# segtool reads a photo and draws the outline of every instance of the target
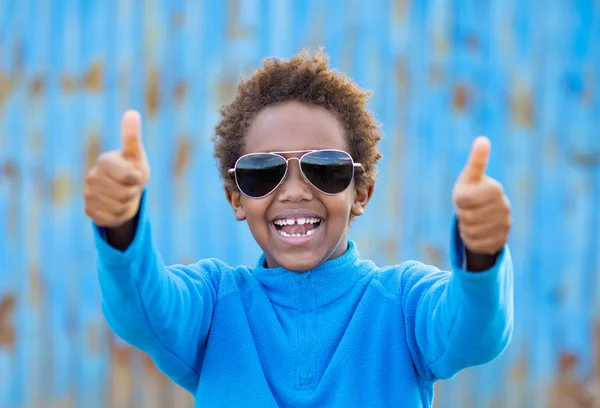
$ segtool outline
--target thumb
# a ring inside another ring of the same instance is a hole
[[[124,157],[139,161],[145,159],[145,153],[141,139],[141,116],[137,111],[129,110],[122,116],[121,130],[121,134]]]
[[[472,145],[469,157],[460,177],[460,180],[464,182],[476,182],[482,179],[485,174],[489,160],[491,148],[491,144],[488,138],[481,136],[475,139]]]

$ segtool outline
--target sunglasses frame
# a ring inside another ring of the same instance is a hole
[[[337,149],[314,149],[312,150],[275,151],[251,153],[240,156],[236,161],[233,168],[228,169],[228,173],[234,180],[239,191],[244,195],[250,198],[259,199],[266,197],[271,194],[286,180],[288,173],[290,160],[297,160],[298,162],[300,173],[305,182],[320,192],[327,195],[335,195],[340,194],[348,188],[354,179],[355,175],[355,169],[359,168],[362,169],[362,164],[354,162],[354,160],[348,152]],[[326,151],[340,152],[346,154],[350,159],[352,163],[352,176],[349,185],[343,190],[338,193],[327,193],[318,188],[308,180],[301,167],[301,160],[310,153]],[[285,173],[280,181],[271,191],[264,195],[258,197],[250,196],[243,192],[238,183],[236,172],[237,166],[239,161],[246,157],[256,155],[261,155],[264,154],[269,154],[281,157],[285,161],[286,165]],[[293,157],[287,158],[282,155],[285,154],[297,154],[299,153],[304,153],[299,157]]]

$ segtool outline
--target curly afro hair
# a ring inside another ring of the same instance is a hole
[[[291,59],[268,58],[263,61],[263,65],[239,83],[234,100],[220,109],[221,119],[217,125],[213,139],[215,146],[214,156],[218,162],[220,173],[230,189],[237,188],[229,176],[228,171],[242,154],[243,148],[243,136],[253,120],[260,111],[270,105],[292,100],[322,107],[333,113],[340,121],[345,129],[349,147],[349,152],[355,161],[362,164],[364,171],[356,173],[355,182],[357,186],[367,186],[374,183],[377,173],[376,165],[381,156],[378,145],[382,137],[381,130],[367,106],[371,92],[363,90],[343,74],[329,68],[329,59],[320,48],[314,57],[310,57],[307,51],[303,51]]]

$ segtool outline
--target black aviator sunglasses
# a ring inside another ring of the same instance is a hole
[[[289,160],[298,160],[303,179],[318,190],[326,194],[333,195],[343,192],[351,183],[354,177],[355,168],[362,168],[361,163],[355,163],[350,155],[344,151],[333,149],[323,149],[321,150],[308,150],[256,153],[252,153],[241,156],[236,162],[234,168],[228,170],[229,175],[235,179],[238,189],[245,195],[251,198],[262,198],[273,192],[285,179],[288,172]],[[305,153],[300,157],[285,158],[282,154],[296,154]]]

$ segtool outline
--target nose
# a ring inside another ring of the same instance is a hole
[[[282,184],[278,187],[278,200],[282,202],[289,201],[287,202],[297,203],[312,200],[313,196],[311,187],[305,180],[302,175],[300,169],[299,158],[288,158],[288,169],[286,178]]]

